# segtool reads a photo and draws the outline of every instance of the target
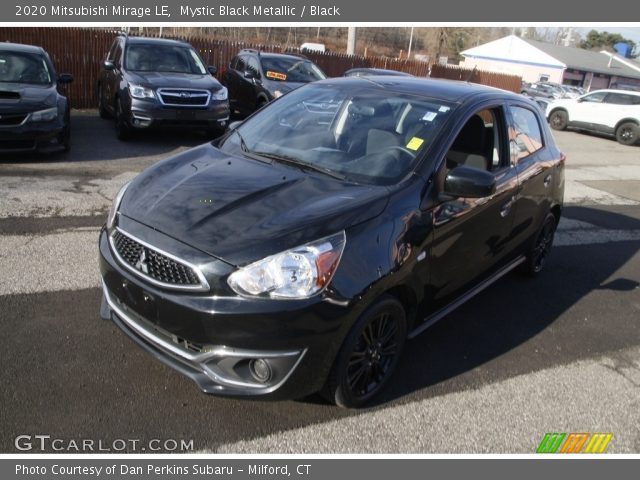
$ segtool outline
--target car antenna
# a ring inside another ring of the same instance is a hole
[[[472,70],[468,76],[465,81],[468,83],[469,83],[474,74],[477,70],[477,64]]]

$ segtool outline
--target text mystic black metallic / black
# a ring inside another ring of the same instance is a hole
[[[515,267],[532,274],[542,271],[562,209],[565,158],[556,147],[539,107],[521,96],[473,84],[387,76],[322,80],[294,90],[258,112],[214,142],[187,151],[152,166],[120,190],[100,236],[100,260],[104,291],[103,316],[111,319],[146,351],[193,379],[207,393],[293,399],[318,391],[341,406],[360,406],[379,392],[394,370],[406,339],[413,337]]]

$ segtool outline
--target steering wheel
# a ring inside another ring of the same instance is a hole
[[[403,156],[407,156],[409,157],[408,161],[412,161],[416,158],[415,152],[412,151],[402,146],[390,146],[385,148],[385,150],[396,151],[400,153],[401,154],[398,158],[399,161]]]

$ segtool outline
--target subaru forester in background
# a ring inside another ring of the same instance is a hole
[[[213,76],[217,70],[212,66],[206,67],[199,55],[191,45],[181,41],[120,35],[114,41],[102,67],[97,86],[99,114],[103,118],[114,117],[117,137],[122,140],[128,139],[134,131],[164,126],[174,127],[178,126],[205,130],[216,136],[224,131],[229,121],[229,107],[227,91]]]

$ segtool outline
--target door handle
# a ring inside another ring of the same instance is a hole
[[[500,210],[500,214],[503,218],[507,217],[515,200],[515,197],[511,197],[506,203],[504,203]]]
[[[550,184],[552,179],[552,175],[550,174],[545,177],[543,182],[545,187],[548,187]]]

